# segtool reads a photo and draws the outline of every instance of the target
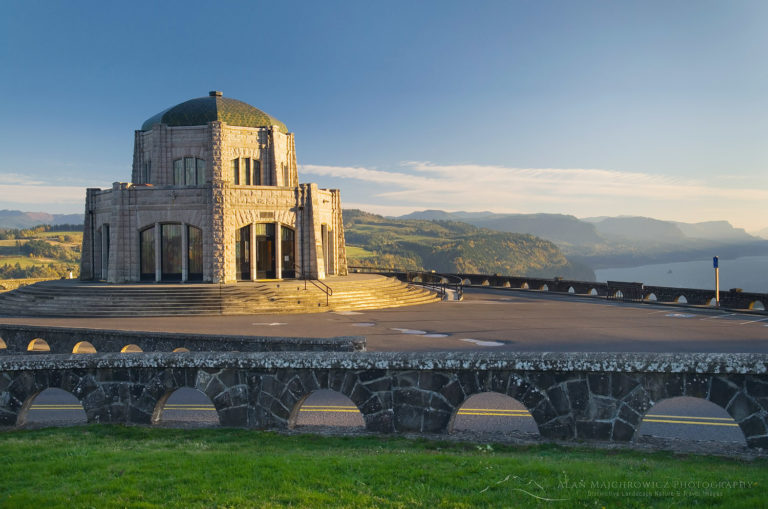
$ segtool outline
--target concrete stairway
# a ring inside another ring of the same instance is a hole
[[[43,282],[0,294],[0,315],[13,316],[76,316],[99,317],[199,315],[228,315],[319,312],[335,310],[375,309],[419,304],[440,301],[434,292],[409,286],[394,279],[371,275],[346,277],[334,277],[324,281],[333,289],[333,295],[328,298],[325,293],[310,282],[295,280],[285,280],[277,282],[245,282],[223,285],[203,284],[111,284],[82,282],[68,280]]]

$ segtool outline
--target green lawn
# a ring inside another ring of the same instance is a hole
[[[24,268],[36,265],[47,265],[53,262],[57,262],[58,260],[43,258],[32,258],[25,256],[0,256],[0,265],[14,265],[18,263]]]
[[[374,252],[367,250],[361,247],[351,246],[346,246],[346,252],[347,258],[363,258],[368,257],[375,256]]]
[[[4,432],[0,436],[3,463],[0,473],[0,507],[386,507],[676,507],[765,507],[768,460],[747,462],[733,459],[626,451],[600,451],[547,445],[527,447],[464,444],[376,437],[322,437],[310,435],[284,436],[266,432],[229,429],[205,429],[189,430],[96,425],[84,427]]]

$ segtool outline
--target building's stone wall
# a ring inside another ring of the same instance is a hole
[[[600,440],[625,442],[632,439],[645,413],[658,401],[682,395],[706,399],[724,408],[738,424],[750,447],[768,447],[768,354],[696,354],[465,352],[387,353],[276,352],[260,353],[121,354],[13,356],[0,357],[0,425],[21,424],[34,396],[49,386],[67,390],[81,400],[89,422],[151,423],[170,393],[183,386],[198,388],[212,399],[222,425],[258,428],[285,428],[294,425],[302,401],[315,390],[330,389],[348,396],[362,413],[367,430],[381,432],[448,432],[459,409],[474,393],[495,392],[511,396],[527,407],[544,438],[567,440]]]
[[[76,345],[80,342],[85,341],[91,344],[97,352],[121,352],[127,345],[135,345],[145,352],[171,352],[178,348],[185,348],[191,351],[234,351],[245,352],[268,351],[360,351],[365,350],[365,337],[350,336],[323,338],[302,337],[246,336],[219,334],[198,334],[90,329],[4,324],[0,324],[0,355],[39,355],[47,353],[60,354],[73,353]],[[51,352],[29,352],[28,347],[34,339],[43,339],[48,345]]]
[[[203,231],[203,281],[218,283],[236,282],[235,237],[238,228],[253,223],[277,223],[296,231],[296,264],[304,268],[301,275],[314,278],[324,278],[327,273],[346,274],[346,263],[339,191],[318,190],[317,186],[303,187],[298,184],[294,135],[284,134],[274,127],[254,128],[231,126],[221,122],[210,122],[207,126],[172,127],[157,123],[150,131],[135,133],[135,148],[132,178],[138,184],[115,183],[111,190],[88,190],[86,202],[86,220],[81,267],[81,279],[103,279],[116,283],[140,280],[140,230],[155,224],[172,223],[195,226]],[[173,186],[173,160],[194,156],[206,162],[205,186]],[[235,186],[231,167],[233,158],[247,158],[261,160],[262,186],[246,185],[244,178]],[[323,254],[321,229],[324,224],[329,226],[332,262],[316,259]],[[103,270],[104,250],[109,247],[109,270]],[[145,165],[151,161],[150,182],[144,183]],[[156,267],[156,278],[160,279],[160,270]]]

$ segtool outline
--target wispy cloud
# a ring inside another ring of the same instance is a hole
[[[301,174],[377,185],[379,190],[366,197],[352,196],[353,202],[371,202],[369,209],[387,207],[401,209],[440,208],[454,210],[492,210],[500,212],[551,212],[568,213],[580,216],[629,214],[690,221],[728,219],[753,228],[766,221],[761,217],[755,217],[757,210],[763,210],[768,202],[768,188],[757,186],[748,187],[743,184],[730,188],[718,182],[636,172],[581,168],[523,168],[470,164],[440,165],[428,162],[407,161],[394,171],[359,167],[302,165]],[[340,183],[334,186],[345,190],[349,185]]]

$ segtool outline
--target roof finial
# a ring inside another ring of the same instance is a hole
[[[209,96],[214,97],[221,97],[223,96],[223,92],[221,91],[210,91],[209,94]]]

